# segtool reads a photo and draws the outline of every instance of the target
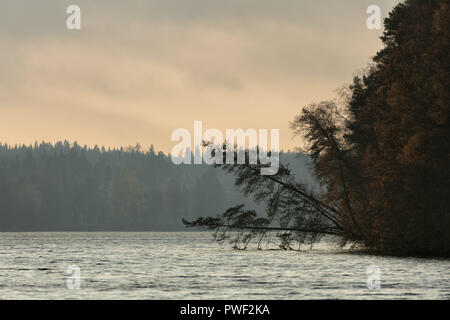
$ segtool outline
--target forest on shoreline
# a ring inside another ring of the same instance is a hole
[[[0,143],[0,231],[175,231],[186,230],[181,221],[182,218],[192,218],[210,214],[217,211],[223,210],[237,202],[244,202],[251,206],[256,206],[253,202],[248,200],[235,189],[232,177],[208,165],[174,165],[169,156],[161,152],[156,152],[153,147],[143,151],[139,144],[125,148],[109,149],[102,147],[89,147],[66,141],[53,144],[43,142],[32,145],[11,146]],[[298,153],[282,153],[281,157],[297,164],[299,176],[312,185],[318,185],[307,164],[310,159],[305,156],[298,163]]]
[[[220,167],[236,175],[236,183],[246,195],[267,204],[263,215],[242,205],[232,207],[221,214],[184,222],[189,227],[204,227],[216,231],[216,241],[229,242],[237,249],[246,249],[251,242],[259,244],[276,231],[282,249],[290,249],[297,244],[314,244],[325,234],[333,234],[339,237],[342,245],[349,243],[371,252],[392,255],[450,256],[450,36],[450,4],[443,0],[408,0],[397,5],[386,19],[382,40],[383,48],[375,54],[368,68],[342,89],[340,98],[306,105],[290,124],[293,134],[303,138],[301,149],[313,159],[315,174],[325,192],[313,193],[301,183],[296,182],[295,175],[289,168],[282,165],[276,176],[262,177],[258,175],[260,165],[224,165]],[[230,231],[238,231],[232,235]]]

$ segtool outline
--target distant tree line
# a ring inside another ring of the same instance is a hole
[[[155,152],[153,147],[144,151],[139,145],[116,149],[92,148],[65,141],[53,145],[49,143],[15,146],[0,143],[0,231],[108,231],[185,230],[181,222],[182,218],[192,218],[210,214],[218,210],[223,210],[236,201],[242,201],[252,206],[252,202],[245,199],[234,188],[233,179],[206,165],[174,165],[169,157],[161,152]],[[303,171],[300,175],[314,183],[314,179],[309,169],[301,165]],[[289,153],[283,156],[295,159],[295,154]]]

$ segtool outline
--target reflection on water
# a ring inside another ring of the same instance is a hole
[[[133,233],[0,233],[0,298],[5,299],[450,299],[450,260],[384,257],[350,253],[340,250],[333,243],[320,243],[313,251],[304,252],[265,250],[234,251],[227,246],[222,247],[211,241],[210,233],[163,233],[159,232]],[[370,275],[366,273],[368,266],[377,266],[380,270],[380,290],[369,290],[367,282]]]

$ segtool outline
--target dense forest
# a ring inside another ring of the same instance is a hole
[[[277,175],[272,177],[260,177],[256,165],[234,166],[224,165],[224,169],[237,175],[237,184],[244,193],[266,203],[266,210],[262,213],[240,206],[232,207],[220,215],[184,222],[189,226],[201,226],[217,230],[217,241],[231,240],[236,248],[245,248],[252,239],[259,243],[272,232],[276,231],[282,248],[289,249],[292,243],[314,243],[324,234],[333,234],[342,238],[342,244],[350,242],[371,251],[385,254],[450,256],[450,18],[450,5],[448,0],[409,0],[396,6],[385,21],[385,29],[382,37],[383,47],[374,57],[370,65],[363,74],[356,76],[350,84],[345,86],[339,99],[307,105],[290,124],[294,134],[301,136],[305,142],[302,149],[312,157],[316,174],[325,192],[312,193],[294,179],[295,174],[285,167],[281,167]],[[230,237],[229,230],[239,231],[235,237]],[[281,222],[274,228],[275,221]]]
[[[251,206],[257,206],[252,201],[248,201],[236,191],[231,177],[207,165],[174,165],[168,156],[151,148],[145,151],[138,145],[121,149],[90,148],[66,141],[54,144],[42,143],[31,146],[10,146],[0,143],[0,231],[81,231],[86,230],[107,231],[184,230],[181,219],[211,214],[217,210],[223,210],[228,206],[236,202],[244,202]],[[299,160],[296,153],[284,153],[281,157],[296,163],[299,175],[313,186],[316,184],[308,164],[310,158],[305,156]]]

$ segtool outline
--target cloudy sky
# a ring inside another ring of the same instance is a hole
[[[175,143],[170,141],[171,132],[179,127],[193,131],[193,120],[203,120],[204,128],[257,128],[280,128],[281,147],[287,149],[299,145],[298,139],[293,139],[288,124],[304,105],[334,97],[336,89],[349,82],[380,48],[380,31],[369,31],[366,26],[368,5],[378,4],[384,18],[399,0],[149,0],[89,0],[2,0],[0,4],[0,141],[12,144],[64,140],[90,145],[120,146],[140,143],[146,147],[153,143],[157,149],[168,152]],[[81,30],[67,30],[66,25],[66,9],[71,3],[81,6]]]

